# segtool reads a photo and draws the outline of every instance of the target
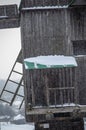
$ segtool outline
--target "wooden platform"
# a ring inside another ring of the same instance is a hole
[[[27,111],[29,110],[26,110],[26,120],[30,122],[37,122],[46,120],[47,116],[51,117],[50,118],[50,119],[54,118],[54,119],[59,117],[60,114],[65,117],[66,116],[75,118],[82,117],[82,118],[86,116],[86,106],[71,106],[73,107],[69,106],[71,107],[65,107],[51,108],[35,108],[31,110]]]

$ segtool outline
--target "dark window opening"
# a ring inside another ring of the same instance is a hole
[[[86,41],[82,40],[78,41],[73,41],[73,54],[76,55],[86,55]]]

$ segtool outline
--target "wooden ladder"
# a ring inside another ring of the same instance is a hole
[[[20,70],[15,70],[15,68],[18,69],[16,67],[18,63],[19,66],[20,64],[22,69],[22,51],[21,50],[13,66],[11,71],[5,84],[0,95],[0,100],[9,104],[11,105],[9,106],[12,106],[14,102],[18,100],[19,98],[20,100],[18,107],[20,109],[22,106],[24,102],[24,96],[23,91],[24,87],[23,80],[23,73],[21,72],[18,71]],[[12,79],[12,75],[15,74],[16,78],[18,76],[19,77],[18,82],[16,79]],[[10,98],[9,99],[7,98],[9,95]],[[10,91],[9,89],[10,87]]]

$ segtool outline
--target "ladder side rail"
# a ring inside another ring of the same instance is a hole
[[[20,110],[22,106],[25,99],[24,97],[19,107]]]
[[[16,64],[16,60],[15,62],[10,73],[6,82],[3,89],[2,90],[1,94],[0,95],[0,99],[5,89],[10,77],[14,68]]]
[[[5,89],[10,77],[13,71],[16,64],[18,58],[21,52],[21,49],[16,60],[13,66],[11,71],[5,84],[3,89],[2,90],[1,94],[0,95],[0,99]]]
[[[23,75],[19,84],[13,97],[10,104],[12,106],[13,103],[18,92],[23,80]]]

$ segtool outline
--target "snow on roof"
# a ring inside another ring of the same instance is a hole
[[[59,56],[55,55],[55,56],[50,55],[48,56],[39,56],[30,58],[24,59],[25,68],[28,69],[36,69],[51,68],[59,68],[68,67],[72,67],[77,66],[77,64],[75,58],[71,56],[62,56],[64,55]]]
[[[23,7],[22,10],[36,10],[49,9],[55,9],[68,8],[68,5],[58,6],[59,5],[55,6],[42,6],[30,7]]]

